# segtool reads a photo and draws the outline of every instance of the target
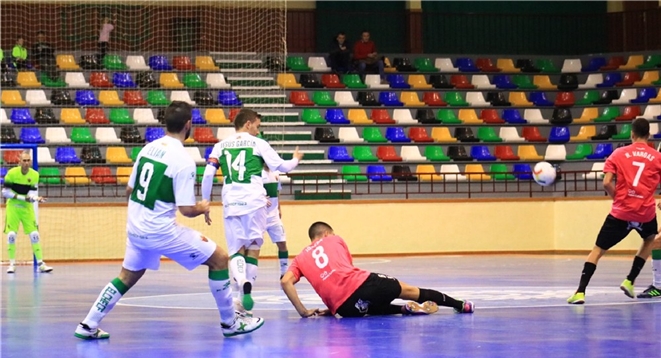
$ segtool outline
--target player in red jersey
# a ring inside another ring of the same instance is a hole
[[[636,230],[643,240],[641,246],[633,260],[631,271],[620,287],[628,297],[634,298],[634,282],[651,251],[654,239],[658,232],[657,227],[654,193],[661,179],[661,153],[648,146],[647,142],[650,132],[649,122],[643,118],[637,118],[632,123],[632,144],[616,149],[605,162],[603,185],[606,192],[613,200],[612,208],[603,225],[598,235],[595,246],[588,256],[583,269],[578,289],[567,301],[571,304],[583,304],[585,300],[585,290],[595,270],[598,262],[605,252],[625,238],[631,230]],[[614,177],[618,178],[614,185],[613,181]]]
[[[411,286],[386,275],[373,273],[354,267],[351,255],[344,240],[333,233],[333,229],[325,222],[315,222],[309,229],[308,233],[312,243],[304,249],[292,262],[289,269],[281,280],[283,290],[300,315],[306,317],[317,315],[333,315],[338,314],[343,317],[361,317],[367,315],[410,314],[428,314],[436,312],[439,305],[454,308],[457,313],[473,313],[474,306],[473,302],[457,300],[438,291]],[[307,309],[302,303],[294,286],[304,275],[329,309]],[[390,304],[396,298],[411,300],[403,306]]]

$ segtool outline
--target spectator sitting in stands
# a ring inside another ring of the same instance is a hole
[[[330,47],[329,60],[330,66],[333,72],[340,73],[348,73],[351,69],[351,50],[348,43],[346,41],[346,36],[344,32],[339,32],[332,42]]]
[[[54,50],[50,44],[45,41],[45,31],[37,31],[37,42],[33,45],[32,50],[31,57],[34,62],[35,66],[43,69],[49,66],[55,66],[55,61]]]
[[[24,45],[24,40],[22,36],[17,39],[16,45],[13,47],[12,54],[14,65],[17,69],[28,68],[29,66],[28,61],[27,63],[28,52]]]
[[[362,79],[364,82],[366,70],[374,71],[378,69],[378,72],[381,78],[382,83],[387,83],[384,71],[384,64],[382,58],[377,57],[377,50],[374,42],[370,40],[370,35],[369,31],[363,31],[360,40],[355,43],[353,50],[353,59],[356,64],[357,68]]]

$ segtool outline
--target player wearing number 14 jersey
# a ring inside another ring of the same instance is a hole
[[[598,262],[605,252],[625,238],[631,230],[636,230],[643,242],[635,257],[629,274],[620,287],[627,296],[634,298],[634,283],[652,250],[654,239],[658,231],[654,193],[661,179],[661,153],[648,146],[647,142],[650,132],[649,122],[643,118],[638,118],[632,122],[632,144],[616,149],[605,162],[603,185],[607,193],[613,200],[611,211],[605,220],[597,237],[595,245],[585,262],[578,289],[567,301],[571,304],[583,304],[585,300],[585,290],[595,270]],[[617,184],[612,184],[615,176]]]

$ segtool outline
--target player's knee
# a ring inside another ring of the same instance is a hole
[[[275,245],[277,245],[279,251],[288,251],[286,242],[279,242]]]
[[[229,256],[225,251],[217,247],[213,254],[209,259],[206,264],[212,270],[220,270],[227,269],[228,267]]]
[[[10,232],[7,234],[8,244],[15,244],[16,240],[17,234],[16,232]]]
[[[34,231],[30,233],[29,236],[32,244],[36,244],[39,243],[40,239],[39,233],[36,231]]]

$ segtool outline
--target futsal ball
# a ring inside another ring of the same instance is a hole
[[[554,167],[550,163],[546,162],[539,162],[534,166],[533,173],[533,178],[536,183],[542,186],[548,186],[554,183],[556,176],[556,171]]]

